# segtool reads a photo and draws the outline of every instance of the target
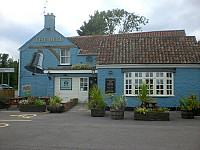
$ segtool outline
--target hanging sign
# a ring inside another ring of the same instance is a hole
[[[23,93],[24,92],[28,92],[32,91],[32,86],[30,85],[26,85],[22,86]]]

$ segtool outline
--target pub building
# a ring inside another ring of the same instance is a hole
[[[178,107],[180,95],[187,96],[194,94],[200,97],[200,44],[194,36],[187,36],[184,30],[153,31],[149,32],[142,32],[121,34],[103,35],[78,36],[74,37],[65,37],[55,29],[55,17],[52,13],[45,15],[44,28],[19,48],[20,56],[19,79],[19,95],[24,96],[27,92],[23,91],[23,87],[28,86],[32,90],[28,92],[37,97],[49,95],[55,95],[59,96],[66,102],[73,98],[78,98],[79,103],[87,101],[89,96],[89,91],[93,85],[97,84],[105,94],[125,95],[128,102],[128,107],[134,107],[141,104],[137,99],[137,95],[139,91],[139,86],[144,82],[148,83],[151,90],[151,96],[156,98],[159,106],[164,107]],[[108,105],[110,104],[110,99],[106,98]]]

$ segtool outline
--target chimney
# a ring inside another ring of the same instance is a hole
[[[49,13],[48,12],[46,16],[45,14],[45,19],[44,28],[49,29],[55,29],[55,17],[52,12],[51,14]]]

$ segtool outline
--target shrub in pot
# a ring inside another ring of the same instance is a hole
[[[182,118],[187,119],[194,119],[195,110],[198,108],[198,103],[197,99],[198,99],[196,95],[190,94],[190,97],[184,97],[186,98],[182,97],[179,101],[180,102],[181,114]]]
[[[111,101],[111,105],[110,109],[111,119],[118,119],[116,120],[120,119],[124,119],[124,112],[125,108],[127,105],[127,101],[124,95],[120,95],[118,96],[114,96],[114,100]]]
[[[95,85],[95,87],[94,85],[90,92],[90,96],[91,100],[89,100],[88,105],[89,109],[91,109],[91,116],[96,117],[101,117],[105,116],[105,109],[107,105],[105,102],[104,95],[101,93],[101,89],[99,88]]]
[[[49,104],[48,109],[51,113],[59,113],[64,112],[65,109],[64,108],[63,104],[61,104],[62,100],[60,97],[54,95],[54,96],[51,97],[50,100]]]

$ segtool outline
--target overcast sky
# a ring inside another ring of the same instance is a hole
[[[135,14],[144,16],[149,19],[149,23],[142,28],[143,31],[175,30],[176,29],[180,30],[184,29],[187,35],[192,36],[196,36],[197,40],[200,40],[200,0],[48,0],[47,4],[45,0],[0,0],[0,53],[8,53],[10,57],[16,60],[19,58],[19,54],[18,49],[21,46],[38,32],[43,29],[44,25],[44,7],[46,3],[46,13],[53,13],[56,17],[56,30],[65,36],[78,36],[76,30],[80,28],[84,21],[88,21],[90,15],[94,14],[95,10],[103,11],[104,10],[110,10],[118,8],[120,9],[124,9],[129,12],[134,12]]]

